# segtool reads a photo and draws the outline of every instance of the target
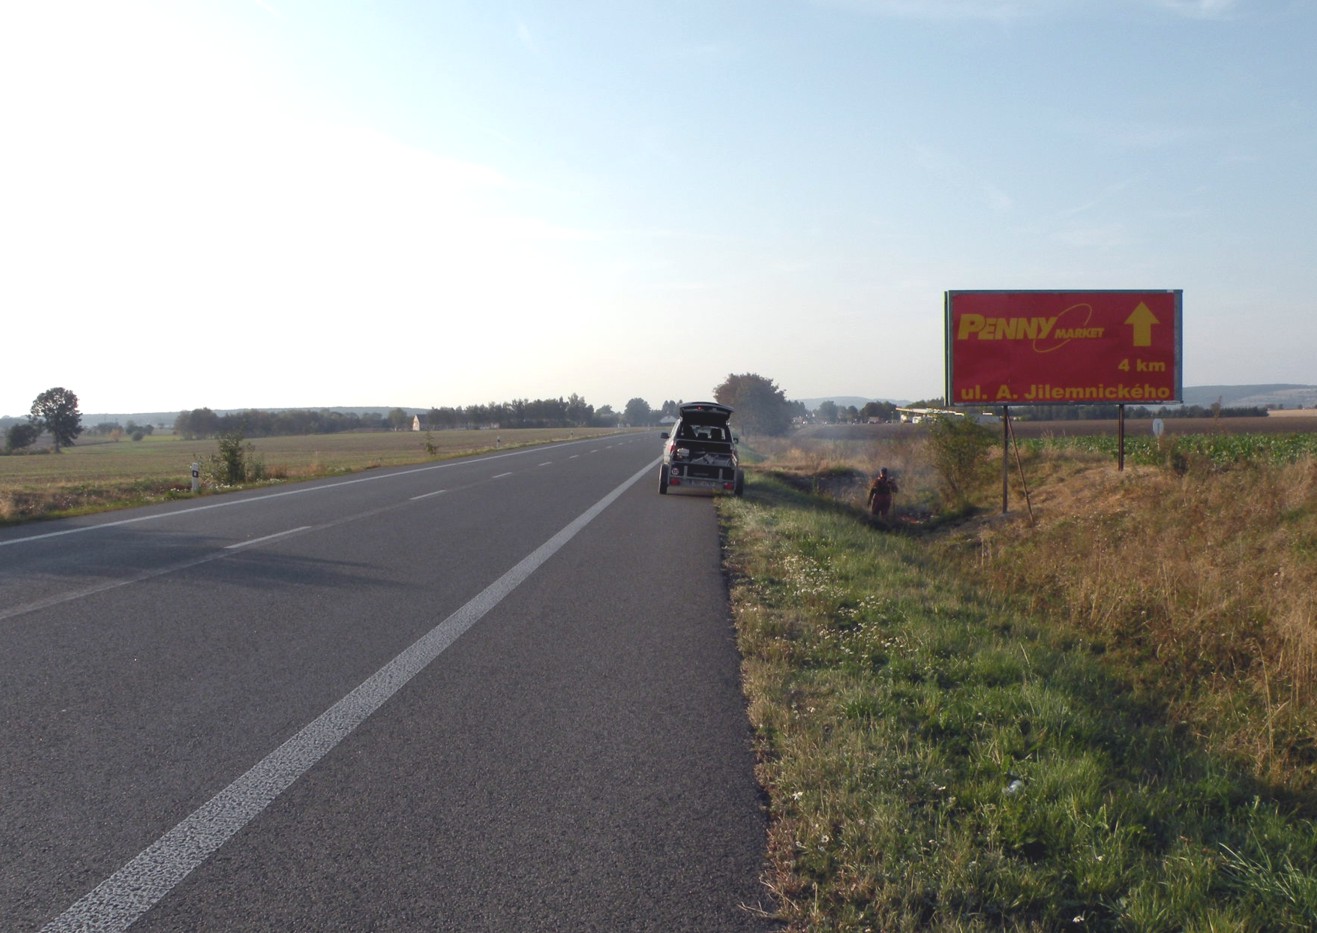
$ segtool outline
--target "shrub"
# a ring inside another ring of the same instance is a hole
[[[254,445],[246,441],[242,431],[232,431],[221,434],[217,439],[218,452],[209,458],[209,471],[216,483],[223,485],[238,485],[250,480],[258,480],[264,475],[263,465],[253,459]]]
[[[10,452],[31,446],[36,441],[40,434],[40,429],[31,422],[19,422],[12,425],[6,433],[6,451]]]
[[[970,505],[973,491],[986,477],[987,454],[994,442],[994,435],[988,428],[966,418],[940,417],[931,422],[929,434],[931,459],[939,481],[939,491],[945,507],[954,510],[963,509]]]

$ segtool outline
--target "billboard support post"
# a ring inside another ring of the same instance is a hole
[[[1003,442],[1002,455],[1002,515],[1008,514],[1009,496],[1009,440],[1010,436],[1009,419],[1009,405],[1002,405]]]
[[[1125,463],[1125,436],[1126,432],[1125,417],[1125,405],[1121,403],[1118,407],[1118,472],[1123,472]]]

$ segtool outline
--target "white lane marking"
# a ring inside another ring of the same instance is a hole
[[[41,929],[46,933],[94,930],[100,933],[121,933],[134,923],[296,781],[523,582],[629,488],[649,474],[657,460],[622,483],[361,684],[115,872],[102,883]]]
[[[502,478],[513,475],[512,471],[492,475],[491,479],[497,479]]]
[[[552,465],[554,461],[546,461],[537,465],[540,467],[544,467]]]
[[[269,499],[324,491],[357,484],[391,479],[403,476],[519,456],[525,456],[537,451],[528,449],[463,460],[459,460],[381,474],[375,474],[344,480],[266,493],[245,498],[238,498],[170,511],[100,523],[4,540],[0,540],[0,547],[23,544],[48,539],[157,520],[189,513],[262,502]],[[589,443],[585,440],[564,442],[560,446]]]
[[[309,529],[313,526],[299,526],[299,527],[253,539],[240,542],[225,546],[225,550],[233,550],[243,548],[296,534]]]
[[[449,490],[441,489],[412,497],[410,501],[416,501],[444,494]]]

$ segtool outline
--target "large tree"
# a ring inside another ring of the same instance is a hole
[[[572,426],[584,427],[589,426],[594,414],[594,407],[588,404],[582,396],[574,393],[569,396],[566,406],[566,417]]]
[[[859,411],[860,418],[866,421],[875,419],[885,422],[897,420],[896,406],[891,402],[869,401]]]
[[[388,412],[387,417],[387,421],[391,429],[395,431],[401,431],[411,426],[412,418],[405,410],[399,407],[395,407]]]
[[[793,406],[785,397],[785,393],[769,379],[752,373],[730,374],[725,381],[714,389],[715,400],[735,409],[734,421],[746,434],[780,435],[788,432],[791,425]]]
[[[34,426],[41,430],[49,431],[54,439],[54,448],[57,453],[64,446],[71,446],[82,431],[81,414],[78,408],[78,398],[73,392],[61,387],[54,387],[37,396],[32,405],[29,419]]]
[[[656,421],[654,414],[648,402],[642,398],[637,397],[629,400],[624,408],[624,418],[629,425],[640,426],[651,425]]]

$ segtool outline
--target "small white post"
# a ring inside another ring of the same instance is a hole
[[[190,469],[191,473],[191,491],[195,493],[199,492],[200,486],[200,462],[193,462]]]

